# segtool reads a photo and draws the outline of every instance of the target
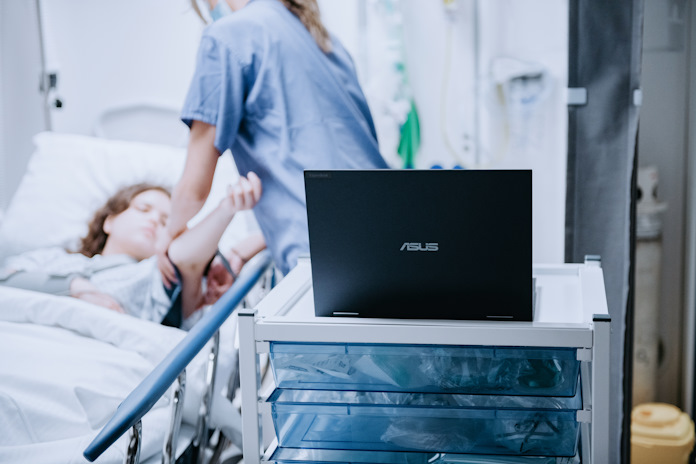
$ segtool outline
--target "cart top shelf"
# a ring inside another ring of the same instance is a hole
[[[608,320],[608,315],[602,270],[597,261],[580,264],[534,265],[533,272],[536,284],[536,297],[534,322],[390,319],[315,317],[314,312],[310,261],[306,259],[301,261],[255,309],[241,314],[256,317],[256,341],[306,341],[324,342],[345,341],[359,343],[414,343],[516,346],[545,346],[592,347],[592,331],[594,320]]]

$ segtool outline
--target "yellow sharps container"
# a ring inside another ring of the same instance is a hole
[[[632,411],[631,436],[631,464],[686,464],[694,444],[694,424],[688,415],[673,405],[662,403],[647,403],[636,406]]]

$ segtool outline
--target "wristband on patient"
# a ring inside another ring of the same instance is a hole
[[[207,275],[213,262],[216,257],[219,257],[223,266],[227,272],[231,275],[234,280],[237,280],[238,276],[233,270],[229,262],[219,249],[217,249],[214,255],[208,263],[203,273],[204,276],[208,276]],[[240,258],[245,265],[246,261],[240,256]],[[240,255],[235,252],[238,256]]]
[[[221,253],[219,249],[216,252],[216,256],[219,256],[223,265],[227,271],[232,277],[235,280],[237,280],[238,276],[232,269],[230,264],[226,257]],[[233,252],[239,256],[242,261],[243,264],[247,263],[246,262],[236,251],[232,250]]]

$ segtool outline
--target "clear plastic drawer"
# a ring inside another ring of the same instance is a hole
[[[577,456],[572,458],[560,457],[510,456],[502,456],[438,453],[342,450],[307,449],[292,448],[276,448],[269,460],[278,464],[396,464],[579,464],[580,460]]]
[[[574,396],[579,367],[575,348],[546,348],[367,344],[336,344],[271,342],[270,359],[277,386],[281,388],[343,390],[433,392],[543,396]]]
[[[576,410],[583,408],[579,390],[575,397],[540,397],[415,393],[277,389],[269,398],[278,443],[281,447],[379,451],[411,451],[502,455],[575,456],[579,433]]]

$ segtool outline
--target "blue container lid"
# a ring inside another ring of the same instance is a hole
[[[484,464],[557,464],[558,460],[554,457],[522,456],[499,456],[464,454],[442,453],[431,453],[407,451],[374,451],[352,450],[314,449],[277,447],[268,461],[286,464],[315,464],[320,463],[345,464]],[[579,462],[578,457],[572,462]],[[567,458],[563,458],[566,463]]]
[[[495,358],[549,359],[576,360],[576,348],[524,347],[473,346],[465,345],[434,345],[412,344],[366,344],[280,342],[270,342],[270,352],[276,354],[284,353],[291,354],[321,354],[376,355],[415,356],[437,356]]]
[[[377,407],[414,408],[470,410],[518,410],[528,413],[530,409],[540,411],[576,411],[582,408],[582,400],[579,387],[574,397],[545,397],[523,396],[426,393],[357,391],[342,391],[277,388],[266,401],[275,405],[295,405],[317,407],[344,406],[358,407],[362,406]]]

